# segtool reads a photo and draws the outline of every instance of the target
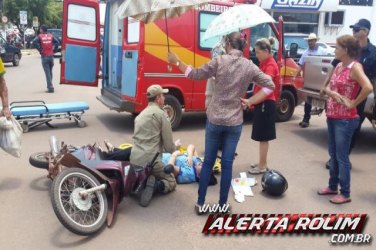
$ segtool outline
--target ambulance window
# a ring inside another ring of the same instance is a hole
[[[127,42],[130,43],[137,43],[139,42],[140,28],[140,22],[137,20],[129,17],[128,20],[127,37]]]
[[[212,48],[220,41],[220,37],[215,37],[204,41],[203,38],[204,35],[209,25],[215,17],[219,15],[220,13],[207,12],[203,11],[201,13],[200,11],[199,22],[199,47],[202,49],[208,49],[208,50]]]
[[[96,31],[96,12],[95,8],[85,6],[81,6],[73,4],[69,4],[68,7],[67,35],[69,38],[90,41],[95,41],[97,36]]]
[[[269,39],[271,37],[275,38],[274,39],[274,45],[272,45],[272,50],[274,51],[278,51],[279,44],[276,36],[269,24],[268,24],[262,23],[264,24],[260,24],[251,28],[250,29],[250,50],[252,53],[255,44],[258,39],[265,38]]]

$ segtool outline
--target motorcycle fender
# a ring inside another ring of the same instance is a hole
[[[119,195],[118,188],[119,190],[119,185],[118,181],[114,180],[108,180],[107,182],[109,185],[112,191],[110,195],[107,195],[108,207],[107,222],[107,226],[109,227],[112,225],[117,209],[119,202],[119,198],[118,193]]]

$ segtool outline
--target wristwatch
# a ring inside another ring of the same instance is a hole
[[[177,67],[181,66],[180,65],[180,61],[177,61],[176,64]]]

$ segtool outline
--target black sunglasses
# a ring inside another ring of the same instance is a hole
[[[354,27],[352,28],[353,32],[357,33],[358,32],[361,30],[366,30],[363,28],[358,27]]]

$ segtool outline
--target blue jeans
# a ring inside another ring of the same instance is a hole
[[[52,71],[54,64],[54,60],[53,55],[49,56],[42,56],[42,65],[45,73],[47,84],[47,89],[49,90],[53,90],[54,88],[52,82]]]
[[[228,195],[232,178],[232,169],[234,157],[242,129],[242,125],[232,126],[215,125],[207,121],[205,135],[205,156],[202,169],[200,175],[197,204],[202,205],[205,203],[205,198],[210,178],[217,155],[219,145],[222,145],[221,168],[221,174],[220,191],[219,204],[223,205],[227,203]]]
[[[330,163],[329,161],[330,169],[329,188],[332,190],[338,190],[338,184],[340,184],[341,189],[340,191],[342,195],[346,197],[350,197],[350,168],[349,151],[352,137],[359,124],[359,118],[351,119],[336,119],[328,118],[327,121],[329,142],[328,145],[328,149],[330,157]]]

